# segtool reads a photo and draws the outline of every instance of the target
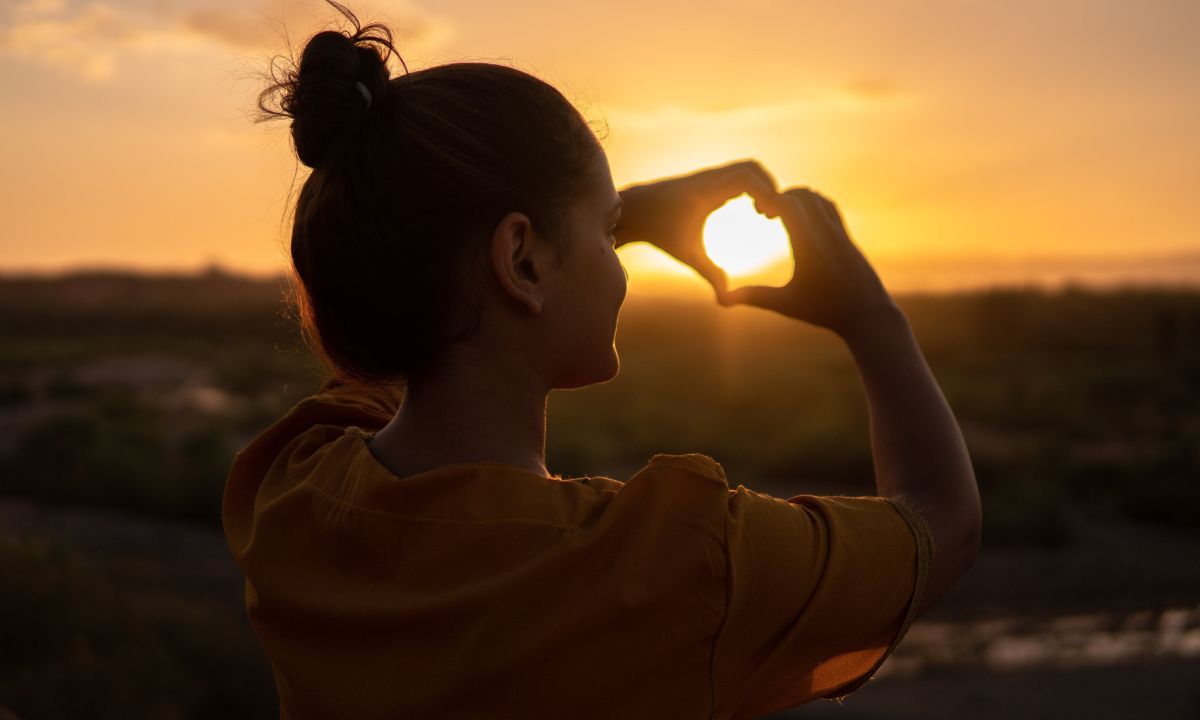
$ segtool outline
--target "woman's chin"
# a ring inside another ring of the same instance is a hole
[[[620,366],[619,356],[614,345],[611,350],[607,371],[602,378],[594,382],[606,382],[615,378],[619,372]]]
[[[599,357],[596,362],[591,363],[586,367],[580,367],[574,372],[569,373],[558,383],[553,386],[560,389],[568,389],[582,387],[607,382],[616,377],[620,368],[619,356],[614,345],[608,351]]]

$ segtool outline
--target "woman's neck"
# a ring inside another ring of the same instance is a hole
[[[396,475],[403,477],[451,463],[494,462],[515,466],[549,477],[545,462],[546,409],[548,388],[534,369],[518,362],[504,364],[493,357],[486,361],[475,358],[453,359],[441,365],[436,373],[409,382],[400,408],[394,418],[373,437],[371,449],[376,458]]]

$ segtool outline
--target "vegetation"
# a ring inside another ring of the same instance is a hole
[[[106,274],[0,281],[0,455],[0,496],[31,498],[45,504],[115,508],[217,528],[224,481],[234,452],[319,386],[324,376],[284,308],[282,280],[249,280],[214,272],[199,276],[152,277]],[[1189,290],[1089,290],[1075,287],[1058,292],[1019,287],[953,295],[899,297],[938,380],[964,429],[984,497],[986,546],[1070,544],[1072,508],[1081,507],[1138,522],[1200,529],[1200,322],[1200,292]],[[610,383],[552,395],[548,463],[556,473],[626,477],[656,452],[704,452],[722,462],[731,480],[785,497],[806,492],[858,494],[873,492],[867,406],[850,354],[833,334],[748,308],[720,308],[713,303],[630,296],[618,327],[622,372]],[[66,546],[5,531],[0,543],[0,703],[23,717],[263,717],[277,712],[269,670],[243,615],[181,594],[119,583]],[[240,583],[221,590],[240,609]]]
[[[0,456],[0,491],[54,502],[110,505],[218,523],[220,492],[233,452],[320,384],[323,370],[304,345],[283,304],[283,280],[250,280],[214,272],[201,276],[151,277],[95,273],[58,279],[10,279],[0,282],[0,331],[8,340],[0,352],[0,419],[7,415],[14,434]],[[1065,540],[1062,511],[1070,503],[1088,503],[1145,520],[1200,527],[1200,489],[1185,479],[1199,475],[1200,293],[1179,290],[1060,291],[1014,288],[947,296],[900,296],[935,374],[964,428],[987,500],[988,542]],[[835,335],[750,308],[725,309],[708,302],[630,297],[617,332],[623,370],[613,382],[552,396],[548,461],[556,473],[626,476],[656,452],[704,452],[724,463],[732,480],[786,494],[817,487],[871,493],[873,473],[866,402],[851,357]],[[200,408],[179,399],[188,387],[221,402]]]
[[[271,678],[259,649],[240,618],[184,598],[117,587],[66,546],[21,535],[0,536],[0,642],[0,702],[27,718],[199,718],[266,717],[279,712]]]

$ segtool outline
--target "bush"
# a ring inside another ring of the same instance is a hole
[[[983,542],[985,546],[1014,545],[1056,546],[1068,543],[1071,537],[1068,515],[1071,501],[1065,482],[1053,467],[1031,462],[998,461],[985,458],[973,458],[976,476],[980,489],[983,512]]]
[[[24,718],[205,718],[266,717],[279,714],[272,678],[248,625],[201,608],[128,594],[94,571],[79,555],[62,545],[25,537],[0,537],[0,648],[0,703]]]
[[[170,422],[161,409],[115,394],[85,408],[64,410],[26,429],[7,458],[0,462],[0,492],[29,496],[56,503],[105,505],[169,516],[197,519],[219,524],[221,495],[234,452],[230,423],[217,419],[195,422],[173,417]]]

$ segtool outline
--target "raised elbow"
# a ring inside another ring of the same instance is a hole
[[[967,493],[949,501],[944,497],[932,502],[919,503],[931,532],[934,548],[923,612],[934,604],[965,574],[974,566],[980,554],[982,534],[982,514],[977,494],[973,499]]]
[[[982,529],[982,522],[980,521],[972,525],[968,531],[967,536],[964,542],[963,555],[963,564],[962,572],[964,573],[971,569],[979,557],[981,551]]]
[[[971,510],[963,513],[963,520],[956,545],[956,553],[959,559],[960,574],[964,574],[973,567],[981,552],[982,532],[982,509],[977,494]]]

